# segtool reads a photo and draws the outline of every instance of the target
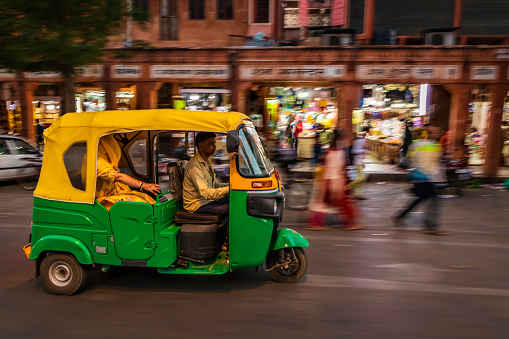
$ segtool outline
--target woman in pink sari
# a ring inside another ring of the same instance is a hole
[[[324,225],[326,214],[336,214],[343,217],[343,223],[342,228],[350,230],[355,230],[364,228],[357,223],[358,213],[346,187],[347,183],[346,167],[347,163],[346,155],[343,149],[343,140],[341,131],[335,130],[328,150],[325,154],[323,168],[320,177],[316,178],[309,207],[311,214],[307,229],[318,230],[325,230],[329,228]]]

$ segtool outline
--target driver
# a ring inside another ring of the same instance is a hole
[[[216,149],[216,145],[215,134],[211,132],[199,132],[195,138],[195,144],[198,151],[189,161],[186,166],[183,184],[183,193],[184,209],[189,212],[208,214],[227,214],[229,206],[229,183],[218,183],[213,169],[211,156],[215,155]]]

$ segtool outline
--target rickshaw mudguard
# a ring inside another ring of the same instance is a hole
[[[68,252],[75,256],[79,263],[86,265],[93,264],[92,256],[86,246],[78,239],[70,236],[60,235],[49,235],[43,237],[33,244],[31,250],[29,259],[37,259],[40,254],[45,251],[58,252]]]
[[[269,252],[272,251],[284,248],[297,247],[309,247],[309,243],[301,234],[296,231],[291,229],[284,228],[278,230],[276,234],[273,238],[269,247]]]

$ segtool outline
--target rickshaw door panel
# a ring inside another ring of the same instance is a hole
[[[150,259],[154,254],[155,245],[154,240],[154,228],[153,205],[146,203],[122,201],[113,205],[109,211],[115,249],[118,257],[123,260],[139,260],[141,261]]]

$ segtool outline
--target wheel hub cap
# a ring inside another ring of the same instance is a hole
[[[72,271],[70,267],[67,263],[59,261],[52,264],[50,268],[50,274],[49,276],[52,283],[57,286],[61,287],[65,286],[69,284],[72,278]]]

